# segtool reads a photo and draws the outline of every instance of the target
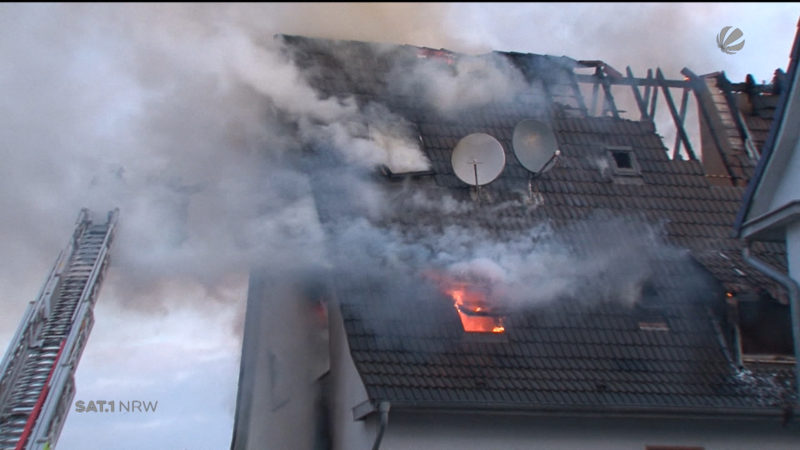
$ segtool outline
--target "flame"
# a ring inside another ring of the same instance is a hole
[[[499,316],[493,315],[487,310],[485,296],[478,291],[469,289],[466,285],[461,284],[445,290],[446,294],[450,296],[454,301],[454,307],[458,312],[464,331],[469,332],[481,332],[504,333],[505,329],[503,323],[503,318]]]
[[[458,313],[465,332],[493,333],[500,334],[505,332],[504,319],[487,300],[492,289],[480,283],[468,282],[456,279],[451,276],[435,270],[430,270],[423,273],[423,276],[437,284],[442,292],[453,300],[453,305]]]

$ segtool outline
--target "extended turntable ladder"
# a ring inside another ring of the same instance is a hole
[[[0,449],[39,449],[53,447],[58,438],[74,394],[74,374],[93,324],[93,309],[108,261],[108,252],[116,226],[118,211],[109,212],[105,223],[94,223],[88,210],[83,209],[78,218],[73,236],[54,264],[37,299],[30,303],[0,365]]]

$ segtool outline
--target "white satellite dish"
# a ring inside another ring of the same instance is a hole
[[[521,165],[534,174],[539,174],[547,170],[553,166],[549,163],[559,154],[558,145],[554,134],[551,128],[545,123],[539,120],[527,119],[520,122],[515,126],[512,139],[512,144],[514,153]]]
[[[455,174],[461,181],[474,186],[480,186],[490,183],[500,175],[505,165],[505,153],[501,144],[493,137],[484,133],[475,133],[466,136],[460,140],[454,149],[451,158],[451,163]]]

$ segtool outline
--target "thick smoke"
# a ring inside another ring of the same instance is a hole
[[[369,103],[359,110],[342,114],[327,121],[310,121],[305,117],[301,117],[298,123],[300,131],[299,136],[302,142],[323,145],[340,154],[348,164],[369,169],[379,166],[387,166],[394,172],[412,172],[430,169],[430,164],[421,149],[419,141],[408,122],[402,117],[391,112],[384,105]]]
[[[99,212],[120,206],[122,219],[110,279],[126,304],[147,309],[157,306],[164,285],[178,291],[181,283],[200,284],[215,293],[215,285],[247,272],[253,261],[266,255],[291,267],[322,259],[321,239],[307,177],[290,162],[303,142],[332,142],[350,164],[384,164],[397,171],[426,169],[427,163],[403,121],[376,105],[359,106],[350,98],[321,98],[304,80],[303,75],[279,50],[276,33],[409,44],[481,55],[493,49],[568,55],[575,58],[603,59],[619,69],[630,62],[637,74],[660,63],[669,79],[684,65],[702,74],[724,65],[715,52],[712,59],[695,51],[708,30],[681,26],[682,34],[669,33],[669,46],[654,31],[649,42],[634,35],[647,23],[695,24],[697,19],[720,12],[718,7],[677,8],[622,5],[607,13],[606,6],[583,5],[577,14],[558,6],[526,6],[513,14],[488,10],[486,5],[148,5],[48,5],[2,5],[0,51],[6,62],[0,70],[0,78],[7,90],[0,103],[7,123],[0,135],[4,161],[0,178],[3,234],[14,238],[3,241],[2,252],[10,262],[4,274],[8,302],[29,299],[65,238],[78,210],[85,205]],[[513,96],[521,81],[517,73],[492,58],[464,58],[451,68],[433,60],[415,66],[410,73],[430,78],[416,93],[445,112]],[[349,189],[378,216],[384,201],[359,178]],[[395,87],[407,92],[420,84],[410,75]],[[448,201],[447,209],[463,210],[463,205]],[[13,327],[17,315],[9,314],[5,327]],[[709,53],[717,50],[709,36]],[[580,15],[592,16],[589,27]],[[533,29],[538,39],[527,37]]]
[[[409,70],[405,67],[397,67],[388,77],[390,85],[400,93],[418,98],[424,104],[446,115],[457,114],[494,103],[506,103],[512,101],[529,88],[521,72],[510,64],[507,59],[493,53],[485,55],[447,59],[447,56],[421,59]]]
[[[498,235],[496,231],[470,225],[469,215],[481,213],[474,210],[463,216],[465,225],[419,225],[409,232],[406,225],[378,227],[366,219],[348,221],[332,229],[332,253],[341,258],[334,271],[343,279],[356,275],[359,283],[384,287],[380,298],[369,294],[364,301],[383,303],[387,317],[396,316],[398,307],[403,307],[422,290],[428,289],[430,298],[436,298],[435,291],[443,293],[455,283],[465,283],[487,294],[493,305],[512,310],[546,307],[565,302],[588,304],[610,303],[631,307],[645,296],[652,295],[648,287],[663,282],[663,277],[681,267],[689,267],[691,259],[687,251],[667,244],[663,229],[634,219],[595,217],[566,228],[556,229],[546,220],[530,230],[514,233],[513,238]],[[700,289],[708,288],[703,280],[688,270],[684,282]],[[462,204],[467,211],[475,207],[470,204]]]
[[[0,328],[9,338],[68,235],[81,206],[101,212],[120,207],[120,225],[101,302],[115,301],[129,336],[110,334],[106,367],[114,369],[119,357],[143,361],[114,347],[120,340],[161,332],[157,326],[138,329],[120,306],[158,313],[176,311],[172,302],[185,302],[218,323],[222,306],[240,302],[250,266],[257,263],[292,271],[344,262],[364,280],[377,280],[397,294],[437,288],[421,281],[429,267],[456,277],[491,278],[508,299],[546,305],[553,297],[572,295],[577,287],[565,282],[569,277],[591,283],[597,275],[618,281],[611,292],[594,283],[603,297],[627,300],[626,292],[636,292],[652,269],[648,242],[661,243],[649,232],[639,232],[632,248],[643,252],[630,255],[612,246],[580,250],[568,236],[557,237],[545,225],[509,241],[461,226],[420,228],[420,236],[409,236],[379,223],[398,212],[394,197],[375,188],[365,173],[384,163],[395,172],[423,170],[428,165],[406,123],[379,105],[359,105],[349,98],[320,98],[281,51],[275,33],[416,45],[477,55],[496,49],[605,60],[620,70],[630,63],[637,75],[659,64],[670,79],[685,65],[702,74],[731,63],[713,46],[716,30],[697,26],[700,17],[719,16],[725,6],[658,6],[528,5],[514,6],[419,4],[77,4],[0,4],[1,108],[5,122],[0,131],[0,221],[4,315],[0,319]],[[419,92],[413,76],[395,86],[405,92],[421,93],[444,114],[514,95],[519,78],[502,65],[466,59],[454,68],[422,64],[409,73],[432,78]],[[295,159],[303,146],[325,147],[349,165],[338,173],[311,170],[339,193],[332,207],[360,213],[360,219],[334,226],[335,241],[325,243],[307,170],[299,170]],[[420,192],[411,194],[409,207],[434,214],[469,215],[475,205]],[[202,350],[192,349],[176,356],[166,348],[161,356],[183,371]],[[759,44],[747,33],[747,50],[791,45],[791,33]],[[765,63],[751,70],[764,70],[756,79],[768,79],[777,64]],[[160,367],[148,374],[164,386],[171,386]],[[748,27],[721,14],[719,27],[732,23],[750,33]],[[528,281],[542,287],[533,293],[521,292]],[[169,425],[162,435],[175,439],[174,422]],[[131,366],[134,378],[148,372]],[[388,299],[396,304],[406,299],[399,295]],[[794,30],[793,14],[787,14],[790,30]],[[106,386],[103,395],[120,394]],[[237,335],[244,320],[237,318]],[[202,411],[215,410],[204,402]]]
[[[6,150],[2,203],[5,210],[21,213],[4,215],[8,229],[30,229],[30,239],[9,245],[5,255],[19,255],[21,272],[8,273],[12,279],[29,272],[40,274],[28,283],[35,285],[65,241],[78,209],[85,205],[101,213],[117,206],[122,210],[109,286],[127,305],[144,309],[156,309],[165,289],[172,290],[200,282],[211,294],[264,258],[285,267],[302,267],[322,259],[320,232],[306,174],[296,169],[291,161],[305,142],[330,141],[345,154],[348,161],[371,166],[384,164],[398,171],[424,170],[429,166],[404,122],[376,104],[360,111],[351,99],[321,99],[282,53],[273,33],[293,30],[276,27],[277,22],[252,22],[253,15],[269,18],[271,9],[168,5],[62,5],[6,6],[2,50],[8,62],[0,74],[14,93],[1,101],[9,125],[0,137]],[[281,6],[275,7],[279,15],[289,13]],[[35,271],[30,261],[41,261]],[[24,168],[24,181],[16,173]]]

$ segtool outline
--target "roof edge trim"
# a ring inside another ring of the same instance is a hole
[[[772,240],[779,241],[783,239],[779,229],[794,221],[800,221],[800,200],[794,200],[774,210],[752,219],[742,224],[740,228],[741,237],[745,239],[766,240]]]
[[[598,406],[554,405],[524,406],[512,404],[458,402],[450,405],[442,404],[431,404],[407,402],[392,402],[392,410],[425,410],[442,412],[465,413],[486,413],[495,414],[520,413],[533,416],[542,415],[580,416],[625,417],[672,418],[683,418],[716,419],[737,417],[743,419],[774,419],[778,418],[785,420],[791,409],[774,407],[757,410],[750,408],[718,408],[700,407],[696,408],[676,407],[638,407],[634,406],[618,407],[608,405]],[[793,411],[790,417],[797,417],[797,411]]]
[[[371,414],[378,412],[378,408],[379,407],[375,406],[381,402],[379,401],[366,400],[352,408],[354,421],[355,420],[359,421],[364,419]]]

